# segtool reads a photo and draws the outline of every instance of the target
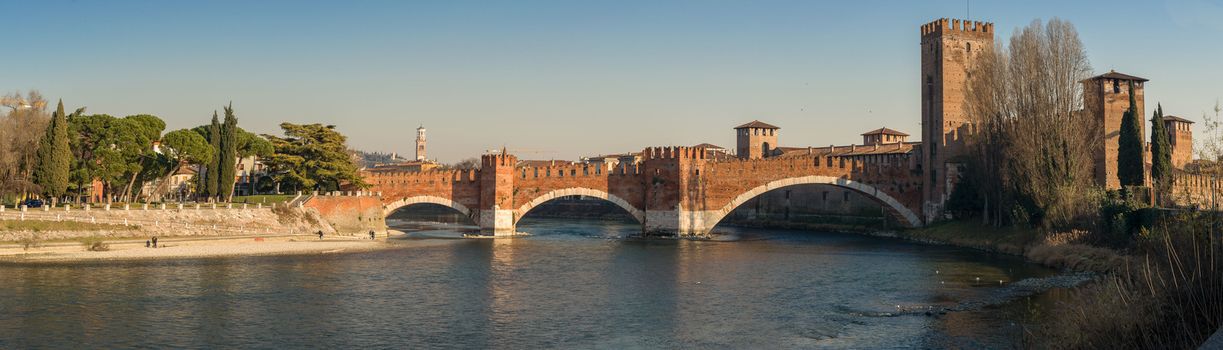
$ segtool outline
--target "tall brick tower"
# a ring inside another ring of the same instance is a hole
[[[1117,169],[1117,161],[1121,121],[1126,110],[1130,107],[1129,103],[1130,93],[1134,94],[1136,109],[1140,117],[1145,115],[1144,102],[1144,84],[1146,79],[1112,71],[1083,81],[1083,99],[1085,116],[1097,120],[1104,141],[1094,150],[1095,176],[1098,184],[1108,189],[1120,189],[1120,184]],[[1139,124],[1144,136],[1147,118],[1139,118],[1144,122]],[[1144,160],[1143,164],[1147,164],[1148,152],[1143,152]],[[1131,82],[1134,90],[1130,91]]]
[[[963,137],[970,129],[970,121],[965,111],[966,87],[968,70],[982,53],[994,48],[994,27],[993,23],[944,18],[922,25],[920,29],[921,39],[922,128],[923,190],[924,211],[927,222],[937,217],[954,186],[958,170],[958,164],[949,162],[957,155],[963,152]]]
[[[513,209],[515,209],[513,198],[514,188],[514,170],[517,163],[517,157],[509,154],[504,149],[498,154],[486,154],[481,156],[481,167],[479,171],[480,203],[478,218],[478,222],[483,232],[499,236],[514,234],[514,224]]]
[[[1168,115],[1163,117],[1164,126],[1168,134],[1168,137],[1171,148],[1171,163],[1174,168],[1181,169],[1186,165],[1192,161],[1192,150],[1193,144],[1191,126],[1194,122],[1177,116]]]
[[[773,149],[778,148],[778,133],[779,127],[766,123],[756,120],[736,127],[735,126],[737,142],[737,157],[743,159],[758,159],[770,156]]]
[[[422,161],[426,159],[426,130],[422,125],[417,129],[416,146],[416,151],[415,155],[417,161]]]

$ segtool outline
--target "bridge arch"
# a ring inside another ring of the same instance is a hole
[[[536,197],[527,203],[519,207],[516,211],[514,219],[515,224],[531,210],[536,207],[548,201],[558,198],[570,196],[580,196],[593,197],[603,199],[615,204],[623,209],[639,223],[644,222],[645,216],[644,211],[635,207],[623,199],[609,193],[599,190],[581,187],[576,187],[572,188],[568,188],[553,190]]]
[[[441,197],[424,195],[403,198],[384,205],[383,216],[388,217],[396,210],[403,207],[415,204],[435,204],[448,207],[458,211],[468,218],[474,218],[473,211],[464,205],[453,200]]]
[[[785,187],[808,184],[820,184],[837,186],[854,190],[876,200],[895,213],[910,227],[921,227],[921,218],[910,209],[888,194],[867,184],[837,177],[825,176],[803,176],[776,180],[751,189],[737,196],[724,206],[707,214],[705,221],[708,225],[706,231],[710,230],[735,209],[750,200],[767,192]]]

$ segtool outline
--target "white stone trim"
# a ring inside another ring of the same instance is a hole
[[[472,217],[472,211],[464,205],[450,199],[434,196],[423,195],[404,198],[385,205],[384,208],[384,217],[388,216],[393,212],[398,209],[405,206],[425,203],[436,204],[452,208],[458,211],[464,215],[470,218]]]
[[[866,184],[842,178],[827,176],[803,176],[776,180],[749,190],[732,199],[728,204],[720,209],[711,211],[705,211],[700,215],[691,215],[690,224],[693,229],[706,232],[711,229],[727,215],[736,208],[749,200],[767,192],[784,187],[807,184],[825,184],[848,188],[872,197],[895,210],[903,217],[912,228],[921,226],[921,219],[908,208],[886,193]]]
[[[527,213],[535,207],[542,204],[547,201],[561,197],[578,195],[583,196],[599,198],[613,203],[624,209],[635,219],[640,223],[645,221],[645,213],[641,210],[634,207],[622,198],[615,196],[603,191],[581,187],[574,187],[555,190],[548,192],[533,199],[529,202],[521,206],[516,210],[515,223]]]

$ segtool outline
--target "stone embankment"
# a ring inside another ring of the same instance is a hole
[[[281,206],[277,208],[235,204],[189,204],[147,205],[142,204],[102,206],[96,205],[88,208],[68,206],[52,208],[33,208],[24,210],[9,208],[0,211],[0,220],[74,222],[88,224],[107,224],[105,229],[69,229],[45,231],[19,230],[0,230],[0,241],[20,241],[32,238],[39,240],[67,240],[90,237],[110,238],[156,236],[224,236],[270,234],[301,234],[322,231],[328,234],[334,234],[335,230],[318,216],[317,212],[307,208]]]

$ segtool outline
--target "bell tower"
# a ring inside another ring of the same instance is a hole
[[[416,129],[417,133],[416,138],[416,148],[415,159],[418,161],[422,161],[426,160],[426,130],[422,125]]]
[[[949,197],[958,176],[959,165],[952,160],[964,151],[963,136],[970,131],[970,121],[965,110],[966,90],[968,72],[980,55],[994,47],[994,24],[985,22],[943,18],[920,26],[922,112],[921,126],[923,173],[923,211],[928,222],[941,214],[943,204]]]

